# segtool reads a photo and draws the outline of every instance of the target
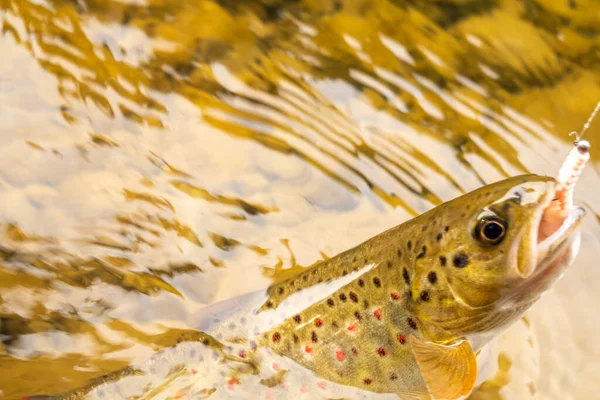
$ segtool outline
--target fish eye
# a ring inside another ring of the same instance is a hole
[[[476,231],[477,237],[482,243],[488,244],[497,244],[501,242],[505,235],[506,231],[506,223],[498,218],[484,218],[479,221]]]

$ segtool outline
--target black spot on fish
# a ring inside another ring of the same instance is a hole
[[[318,341],[318,337],[316,333],[316,332],[313,331],[311,334],[311,339],[313,343],[317,343]]]
[[[304,281],[307,281],[308,279],[308,275],[304,275],[303,278]]]
[[[357,355],[358,353],[357,349],[355,348],[357,347],[353,347],[352,346],[351,351],[354,355]]]
[[[412,318],[408,318],[407,321],[408,324],[412,329],[417,330],[417,325],[413,319]]]
[[[333,307],[334,305],[334,300],[330,298],[328,299],[327,300],[327,304],[329,307]]]
[[[364,300],[363,302],[363,306],[366,310],[367,309],[369,308],[369,304],[367,300]]]
[[[379,278],[378,277],[374,277],[376,278],[373,278],[373,284],[376,286],[374,287],[380,288],[381,286],[381,282]]]
[[[340,300],[343,302],[345,302],[347,299],[346,295],[343,293],[342,292],[339,296]]]
[[[412,248],[412,241],[408,241],[407,246],[408,250],[411,250]]]
[[[466,254],[462,253],[457,253],[453,258],[453,265],[458,268],[463,268],[467,266],[469,262],[468,257]]]
[[[428,280],[431,284],[435,284],[437,281],[437,276],[436,272],[432,271],[428,273]]]
[[[410,278],[408,272],[406,268],[403,268],[403,272],[402,273],[404,280],[406,284],[410,284]]]
[[[389,377],[390,380],[394,381],[398,379],[398,377],[396,373],[391,373]]]
[[[356,319],[360,321],[362,318],[362,317],[359,311],[355,311],[354,315],[356,318]]]
[[[397,252],[398,257],[401,257],[402,256],[402,252],[401,249],[398,249]]]
[[[299,342],[299,337],[295,334],[293,334],[293,340],[295,344],[298,344]]]
[[[363,279],[359,279],[358,282],[358,283],[360,287],[364,287],[364,281]]]
[[[272,336],[272,339],[274,343],[279,343],[281,339],[281,334],[278,332],[274,332]]]
[[[416,258],[418,259],[423,258],[426,254],[426,250],[427,250],[426,246],[423,246],[421,250],[417,256]]]
[[[335,328],[339,328],[339,325],[337,321],[333,321],[332,323],[332,327]]]
[[[356,255],[355,258],[354,256],[352,261],[355,262],[357,261]]]
[[[515,192],[514,195],[513,199],[512,199],[515,204],[520,205],[522,201],[522,193],[518,192]]]
[[[369,378],[364,378],[363,381],[365,385],[370,385],[372,382],[373,381]]]
[[[358,301],[358,297],[355,292],[350,292],[349,295],[350,299],[354,302],[357,303]]]
[[[388,268],[392,268],[393,265],[391,261],[388,261],[387,264]]]
[[[342,276],[346,276],[348,272],[345,270],[342,271]]]
[[[422,291],[420,295],[421,300],[425,302],[429,301],[429,293],[426,291]]]
[[[293,318],[296,323],[301,323],[302,319],[300,315],[295,315]]]
[[[266,302],[267,309],[268,308],[272,308],[273,306],[273,302],[269,300],[269,301]]]
[[[422,228],[422,232],[424,232],[428,227],[428,225],[423,225]]]
[[[440,262],[441,266],[446,266],[447,262],[447,258],[444,256],[440,256]]]
[[[281,296],[284,292],[284,289],[285,288],[281,287],[278,289],[278,292]]]
[[[443,233],[439,233],[437,236],[436,240],[439,241],[441,241],[443,238]]]
[[[448,232],[450,228],[449,226],[446,226],[444,229],[445,232]]]
[[[291,281],[290,281],[289,285],[293,287],[295,285],[295,281],[293,280]]]

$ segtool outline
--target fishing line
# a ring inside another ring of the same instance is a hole
[[[574,131],[569,134],[569,136],[571,136],[575,135],[576,139],[574,144],[578,147],[578,144],[581,140],[593,120],[600,109],[600,103],[599,101],[588,119],[584,125],[583,128],[580,133]]]

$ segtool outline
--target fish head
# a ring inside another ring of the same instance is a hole
[[[427,259],[415,260],[415,275],[411,288],[416,311],[419,318],[445,332],[451,332],[453,337],[475,332],[484,332],[507,326],[524,313],[555,280],[559,278],[577,253],[579,228],[585,214],[582,208],[574,207],[566,212],[555,208],[556,181],[552,178],[534,175],[525,175],[511,178],[485,186],[438,207],[429,216],[441,233],[430,239],[434,245]]]

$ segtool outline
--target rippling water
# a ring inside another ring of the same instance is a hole
[[[89,383],[92,379],[148,357],[191,328],[185,322],[190,313],[210,303],[261,288],[319,260],[331,256],[458,195],[504,177],[527,172],[554,175],[571,145],[567,132],[580,129],[600,97],[600,3],[596,0],[376,0],[315,1],[57,0],[1,0],[0,9],[0,398],[12,399],[31,394],[63,392]],[[600,300],[600,206],[599,173],[600,121],[594,122],[586,138],[592,142],[592,161],[577,190],[577,200],[589,210],[580,257],[561,282],[536,305],[526,319],[504,334],[499,374],[472,396],[477,399],[592,399],[600,394],[600,349],[596,335],[600,327],[596,307]]]

